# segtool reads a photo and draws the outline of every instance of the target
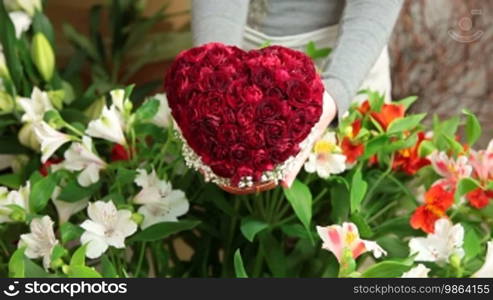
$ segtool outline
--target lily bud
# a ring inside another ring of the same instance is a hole
[[[20,154],[15,156],[12,162],[11,167],[14,173],[20,173],[25,167],[29,161],[29,157],[28,156],[24,154]]]
[[[88,117],[89,119],[94,120],[99,118],[103,109],[106,104],[105,97],[101,97],[97,99],[84,111],[84,115]]]
[[[10,78],[10,77],[6,62],[5,57],[2,51],[0,51],[0,79],[1,77],[6,78]]]
[[[24,222],[26,219],[26,214],[23,210],[19,209],[13,210],[9,217],[12,221],[17,222]]]
[[[14,102],[12,98],[9,94],[2,91],[0,91],[0,114],[5,113],[9,113],[13,111],[14,106]]]
[[[138,225],[139,225],[143,222],[144,218],[144,216],[142,214],[138,213],[133,213],[131,217],[131,221],[132,220]]]
[[[31,51],[31,55],[34,63],[42,77],[47,82],[51,80],[53,76],[55,64],[55,59],[53,49],[50,43],[47,39],[43,33],[36,33],[33,39]]]
[[[64,265],[64,261],[60,258],[57,259],[51,262],[51,265],[52,269],[56,269],[60,267],[64,268],[63,267]]]
[[[21,129],[18,134],[18,137],[21,144],[32,149],[36,151],[40,151],[40,145],[35,135],[32,123],[26,123]]]

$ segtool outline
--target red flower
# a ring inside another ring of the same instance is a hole
[[[418,151],[421,144],[424,140],[426,140],[424,131],[423,132],[418,133],[418,141],[413,147],[401,150],[396,153],[393,164],[393,170],[401,170],[409,175],[413,175],[423,167],[430,164],[430,161],[426,158],[420,157]]]
[[[60,163],[65,159],[61,158],[50,158],[44,163],[40,166],[39,171],[43,177],[45,177],[49,174],[50,168],[53,165],[55,165]]]
[[[371,115],[382,127],[385,131],[386,130],[391,122],[399,118],[405,117],[404,116],[405,112],[405,108],[403,105],[395,104],[384,104],[380,112],[372,112]]]
[[[238,182],[242,176],[252,176],[254,180],[263,172],[274,169],[276,165],[297,154],[300,150],[299,143],[305,139],[322,114],[322,101],[324,88],[311,59],[301,52],[287,48],[276,46],[245,52],[239,48],[216,43],[210,43],[180,53],[169,69],[164,82],[172,114],[188,144],[217,175],[232,179],[233,184]]]
[[[366,100],[358,107],[358,111],[363,115],[366,115],[371,109],[370,105],[368,100]]]
[[[115,144],[112,148],[111,153],[111,157],[110,155],[111,161],[122,161],[129,160],[130,158],[130,156],[127,150],[125,147],[119,144]]]
[[[489,200],[493,198],[493,191],[486,191],[480,188],[478,188],[466,194],[466,199],[468,200],[470,205],[474,207],[479,209],[483,208],[489,204]]]
[[[432,186],[425,194],[425,204],[417,208],[411,218],[410,223],[414,229],[421,229],[428,233],[433,233],[435,221],[445,216],[448,209],[452,206],[454,199],[455,188],[449,181],[440,181]]]
[[[350,164],[356,162],[359,157],[364,154],[364,150],[365,150],[364,144],[361,143],[357,144],[353,144],[353,143],[348,137],[344,137],[341,146],[343,153],[346,157],[346,162]]]

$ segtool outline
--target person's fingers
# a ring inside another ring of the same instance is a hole
[[[324,105],[322,114],[319,122],[315,126],[315,137],[314,142],[322,135],[325,130],[329,125],[334,118],[336,114],[336,108],[335,103],[331,96],[326,92],[324,94]],[[311,151],[314,144],[312,144],[304,148],[300,154],[299,154],[290,170],[289,171],[281,182],[281,186],[288,188],[290,187],[303,166]]]

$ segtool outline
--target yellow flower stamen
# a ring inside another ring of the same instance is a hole
[[[323,154],[330,153],[334,152],[337,148],[338,147],[334,144],[328,141],[324,140],[319,140],[321,141],[317,141],[314,146],[314,152],[317,154]]]
[[[352,232],[348,232],[347,234],[346,232],[345,240],[347,245],[351,245],[358,237],[356,233]]]

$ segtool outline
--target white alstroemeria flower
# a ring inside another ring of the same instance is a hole
[[[134,198],[134,202],[142,205],[138,210],[144,217],[143,223],[141,224],[142,230],[154,224],[162,222],[176,222],[178,217],[187,213],[189,209],[189,203],[184,192],[180,190],[173,190],[171,184],[168,182],[158,178],[154,170],[149,174],[147,174],[146,170],[141,169],[137,170],[139,174],[136,178],[134,183],[143,188]]]
[[[376,242],[360,239],[358,229],[356,225],[352,223],[345,222],[341,225],[333,225],[325,227],[317,226],[317,231],[323,242],[322,248],[332,252],[340,263],[341,263],[345,249],[351,252],[353,258],[355,259],[364,253],[370,251],[376,259],[387,254],[385,250],[380,247]]]
[[[59,221],[59,225],[61,225],[69,220],[71,216],[83,210],[87,206],[89,202],[89,198],[85,198],[75,202],[68,202],[57,199],[61,192],[61,187],[57,186],[55,189],[51,198],[55,206],[58,213]]]
[[[65,159],[63,163],[63,168],[73,171],[82,171],[78,177],[78,183],[82,186],[86,187],[99,181],[99,171],[103,169],[108,165],[93,151],[92,141],[90,137],[84,136],[82,139],[82,143],[73,143],[64,155]]]
[[[151,121],[151,123],[155,124],[157,126],[165,128],[169,127],[172,121],[171,112],[170,108],[168,104],[168,100],[166,94],[162,93],[161,94],[157,94],[152,97],[153,98],[158,99],[160,104],[159,109],[157,113]]]
[[[99,119],[94,120],[90,122],[86,131],[87,134],[93,137],[101,138],[121,145],[126,145],[125,137],[123,131],[124,125],[122,120],[122,116],[115,105],[111,105],[109,109],[105,106]]]
[[[312,173],[316,172],[320,178],[327,178],[333,174],[339,174],[346,170],[346,155],[341,154],[341,150],[337,143],[335,132],[327,132],[322,138],[315,143],[313,150],[304,166],[307,172]]]
[[[26,185],[22,187],[18,190],[13,190],[9,192],[5,187],[0,187],[0,224],[3,223],[16,221],[10,218],[10,214],[12,213],[12,209],[7,206],[11,205],[15,205],[27,211],[29,210],[30,185],[29,180]]]
[[[33,219],[30,225],[31,233],[21,235],[18,247],[26,246],[25,255],[29,258],[33,259],[42,258],[43,260],[43,265],[45,270],[49,269],[51,262],[51,256],[53,248],[58,244],[58,240],[56,239],[53,228],[54,223],[49,216],[43,216],[45,217]]]
[[[53,128],[43,121],[34,124],[34,131],[38,140],[41,145],[42,156],[41,161],[44,163],[51,157],[56,150],[66,143],[72,140],[71,136],[58,131]]]
[[[32,21],[30,16],[24,12],[20,11],[9,12],[9,17],[14,25],[16,38],[17,37],[18,40],[24,32],[25,32],[30,28]]]
[[[487,252],[484,263],[480,269],[474,273],[471,277],[476,278],[493,278],[493,240],[492,240],[487,243]]]
[[[25,112],[23,115],[21,120],[24,122],[35,122],[42,121],[45,113],[49,111],[54,109],[50,100],[47,93],[42,91],[36,87],[34,87],[30,98],[19,98],[18,100],[19,104]]]
[[[429,278],[428,273],[431,270],[422,264],[418,264],[418,265],[414,267],[408,271],[402,274],[401,278]]]
[[[409,241],[409,245],[411,254],[418,253],[414,260],[418,261],[426,261],[435,262],[440,264],[448,262],[451,256],[455,255],[461,258],[464,256],[464,251],[462,247],[464,236],[464,228],[459,224],[453,225],[449,219],[443,218],[435,221],[435,232],[425,237],[421,237],[413,238]]]
[[[81,243],[87,244],[86,256],[89,258],[98,258],[111,246],[118,248],[125,248],[124,239],[137,231],[137,224],[131,219],[132,213],[128,210],[118,210],[112,202],[97,201],[89,204],[87,211],[90,220],[86,220],[80,225],[85,231],[81,237]]]

